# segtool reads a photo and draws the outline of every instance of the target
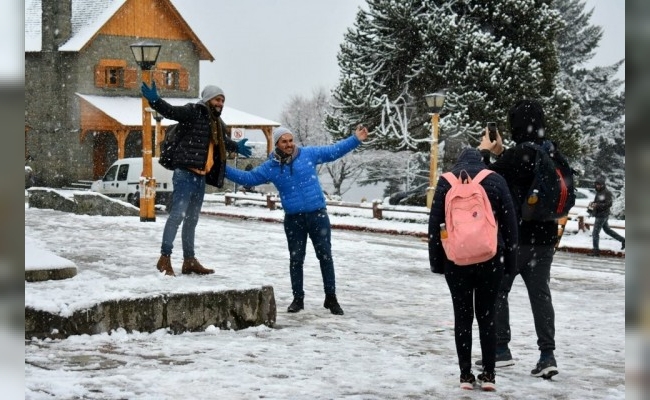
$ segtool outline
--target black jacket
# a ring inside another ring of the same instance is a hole
[[[179,134],[182,136],[174,154],[174,168],[188,168],[204,169],[206,165],[211,134],[210,117],[207,105],[201,102],[188,104],[181,106],[173,106],[161,99],[149,104],[152,108],[168,119],[179,121]],[[213,152],[214,165],[206,176],[206,183],[219,187],[223,187],[226,160],[221,158],[215,145]],[[217,123],[221,124],[226,151],[237,152],[237,143],[227,136],[227,126],[220,117]]]
[[[592,210],[594,217],[599,218],[605,218],[609,217],[610,212],[613,202],[613,197],[612,193],[608,190],[604,183],[600,190],[596,189],[596,194],[594,200],[591,205]]]
[[[519,245],[555,245],[557,241],[558,227],[556,221],[522,221],[521,216],[521,206],[534,179],[535,149],[524,145],[526,140],[541,144],[533,137],[524,138],[514,147],[506,150],[495,162],[490,164],[490,152],[486,150],[481,151],[484,161],[488,168],[503,176],[509,187],[518,217],[519,235]]]
[[[498,227],[498,253],[503,253],[504,274],[516,274],[517,222],[513,202],[505,180],[495,172],[487,176],[481,183],[489,199]],[[440,178],[437,184],[430,213],[428,232],[429,236],[429,255],[431,270],[436,273],[444,273],[444,265],[447,260],[440,238],[440,223],[445,222],[445,198],[452,185],[444,178]],[[463,169],[472,177],[476,176],[480,171],[486,168],[479,150],[468,148],[461,152],[457,162],[450,171],[457,177]]]

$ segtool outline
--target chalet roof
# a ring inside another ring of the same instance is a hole
[[[89,103],[122,125],[127,126],[142,126],[142,101],[141,97],[116,97],[92,95],[88,95],[77,93],[75,94]],[[257,127],[268,126],[275,127],[280,126],[280,123],[241,111],[225,105],[221,116],[228,127]],[[182,105],[192,102],[196,102],[200,99],[182,98],[165,98],[165,101],[173,105]],[[163,118],[160,125],[167,126],[177,122]]]
[[[75,52],[79,51],[93,39],[101,29],[129,0],[71,0],[71,35],[68,41],[61,45],[58,50]],[[42,0],[25,0],[25,52],[40,52],[42,48]],[[189,35],[199,48],[199,54],[201,59],[212,61],[214,59],[190,27],[170,1],[164,1],[170,11],[185,27]],[[48,1],[61,1],[59,0],[44,0]]]

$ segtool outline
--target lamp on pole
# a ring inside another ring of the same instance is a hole
[[[430,110],[432,130],[432,137],[430,153],[430,162],[429,185],[427,190],[426,207],[430,209],[432,205],[437,177],[438,143],[439,129],[438,131],[439,114],[444,104],[445,99],[445,95],[442,91],[425,95],[426,103]]]
[[[155,221],[155,193],[156,183],[152,173],[152,146],[151,117],[147,111],[148,105],[146,98],[142,97],[142,146],[143,168],[142,175],[140,181],[140,222]],[[150,41],[141,41],[130,45],[133,54],[136,62],[142,71],[142,79],[147,85],[151,85],[151,70],[156,63],[160,51],[161,45]]]

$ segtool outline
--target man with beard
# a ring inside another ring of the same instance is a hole
[[[165,118],[178,121],[180,138],[173,154],[174,163],[172,204],[170,213],[164,228],[161,249],[161,255],[157,263],[157,270],[169,276],[175,276],[170,257],[172,253],[173,245],[179,226],[183,222],[182,235],[183,261],[182,274],[213,274],[214,270],[203,267],[195,257],[194,246],[195,231],[204,197],[206,183],[221,188],[224,180],[227,151],[239,153],[248,158],[252,153],[251,148],[245,144],[247,139],[236,142],[227,137],[227,126],[220,117],[225,101],[225,95],[221,88],[211,85],[205,87],[201,93],[201,101],[180,106],[173,106],[161,99],[154,81],[151,87],[142,82],[141,92],[148,101],[151,107]]]
[[[331,226],[326,207],[326,200],[318,176],[317,168],[319,164],[335,161],[356,148],[368,137],[368,130],[360,124],[353,135],[336,143],[326,146],[311,146],[299,147],[294,142],[293,132],[283,126],[275,129],[272,136],[275,149],[264,163],[249,171],[243,171],[226,165],[226,178],[241,185],[253,186],[272,182],[278,191],[285,214],[284,221],[284,228],[287,239],[290,256],[290,276],[294,300],[286,311],[294,314],[304,308],[303,267],[306,251],[307,237],[311,239],[316,256],[319,260],[325,295],[324,307],[336,315],[344,315],[343,311],[337,300],[336,293],[334,265],[331,250]]]

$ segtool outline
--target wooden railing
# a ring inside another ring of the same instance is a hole
[[[399,206],[387,205],[378,200],[371,203],[359,203],[331,200],[326,201],[327,206],[361,209],[365,209],[372,213],[372,218],[382,220],[385,212],[396,213],[408,213],[424,215],[428,215],[430,210],[425,207],[411,206]],[[262,203],[271,210],[275,210],[280,206],[279,199],[276,194],[270,194],[255,196],[236,193],[226,193],[224,196],[225,205],[233,205],[236,201]],[[592,224],[583,214],[584,207],[575,206],[570,212],[567,218],[578,222],[579,231],[588,231]],[[626,226],[613,223],[609,227],[624,230]]]

